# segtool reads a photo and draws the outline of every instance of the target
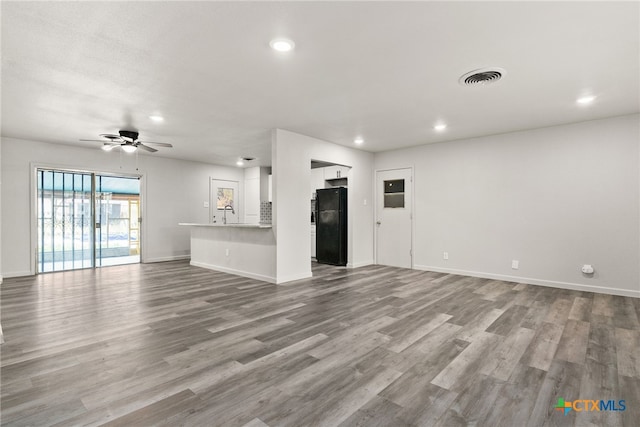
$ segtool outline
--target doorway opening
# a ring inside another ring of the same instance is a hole
[[[140,263],[141,241],[140,224],[141,216],[140,193],[140,177],[111,176],[87,172],[47,169],[36,169],[37,185],[37,259],[36,272],[40,273],[134,263]]]
[[[319,263],[346,266],[348,261],[348,190],[350,166],[311,159],[310,187],[311,201],[310,207],[311,229],[310,239],[311,251],[311,260]]]

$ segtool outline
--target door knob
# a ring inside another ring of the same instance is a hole
[[[381,221],[377,221],[376,223],[377,225],[381,225]]]

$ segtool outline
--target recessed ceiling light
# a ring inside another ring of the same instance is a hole
[[[241,160],[238,160],[236,163],[237,166],[243,166],[244,164],[245,163]]]
[[[288,39],[284,38],[278,38],[271,40],[269,44],[270,44],[271,48],[279,52],[288,52],[293,50],[295,46],[294,42]]]
[[[444,131],[447,127],[447,125],[446,124],[440,123],[441,124],[437,124],[434,126],[434,130],[439,131],[439,132]]]
[[[162,116],[156,115],[152,115],[148,117],[153,121],[158,123],[164,121],[164,118]]]
[[[358,145],[360,145],[364,143],[364,139],[361,137],[357,137],[354,139],[354,143]]]
[[[576,101],[578,104],[585,105],[592,103],[595,99],[595,96],[585,96],[580,98]]]

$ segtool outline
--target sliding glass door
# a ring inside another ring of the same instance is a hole
[[[140,183],[139,178],[132,178],[96,175],[96,189],[95,193],[96,207],[96,267],[140,262],[139,225]]]
[[[39,273],[140,262],[140,178],[119,177],[80,172],[44,169],[37,169],[37,272]]]
[[[37,262],[38,272],[46,272],[93,267],[92,182],[91,174],[46,170],[38,170],[37,174],[38,186],[37,202],[38,244],[38,257]]]

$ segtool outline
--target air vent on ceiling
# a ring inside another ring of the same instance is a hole
[[[459,83],[465,86],[485,85],[493,83],[501,79],[504,74],[505,76],[505,70],[497,67],[491,68],[485,68],[471,71],[467,73],[460,77]]]

